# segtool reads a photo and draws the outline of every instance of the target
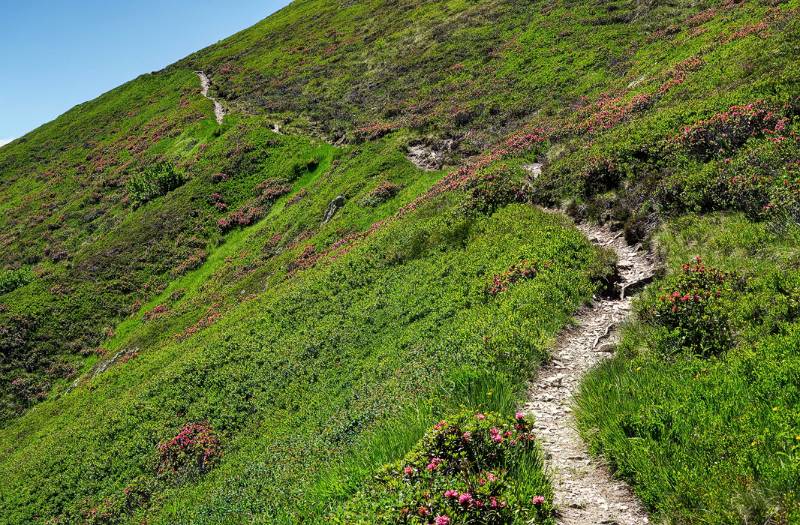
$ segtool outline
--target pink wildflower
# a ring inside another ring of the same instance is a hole
[[[476,419],[481,420],[485,420],[486,416],[482,413],[477,413],[475,416]]]
[[[426,467],[427,470],[430,471],[436,470],[443,460],[441,458],[435,457],[434,457]]]
[[[404,469],[404,471],[405,475],[410,476],[413,474],[413,468],[410,466],[406,466]]]
[[[448,499],[455,499],[459,497],[459,495],[458,491],[451,489],[449,489],[444,492],[444,497]]]
[[[445,515],[437,515],[434,521],[435,525],[449,525],[451,521],[449,517]]]
[[[523,412],[516,412],[515,417],[516,420],[523,420],[524,418],[525,417]]]
[[[472,496],[469,492],[465,492],[460,495],[458,499],[460,505],[465,506],[469,505],[472,501]]]
[[[532,498],[532,503],[537,506],[541,505],[545,502],[545,498],[541,495],[537,495]]]

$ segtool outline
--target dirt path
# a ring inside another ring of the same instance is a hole
[[[225,114],[225,110],[221,103],[214,98],[209,96],[208,94],[211,83],[210,79],[203,71],[197,71],[196,73],[200,79],[201,85],[201,94],[206,98],[212,101],[214,105],[214,111],[217,123],[221,125]]]
[[[586,446],[578,434],[571,408],[572,399],[583,375],[596,364],[612,355],[613,343],[618,337],[618,326],[628,317],[631,307],[630,293],[635,292],[652,278],[654,271],[653,263],[644,251],[627,245],[622,235],[601,227],[582,225],[578,228],[594,243],[613,249],[618,255],[618,266],[622,280],[619,287],[619,297],[595,300],[591,306],[583,308],[576,316],[576,326],[561,333],[552,354],[552,362],[542,369],[532,385],[525,411],[534,415],[536,432],[545,453],[546,462],[554,484],[555,502],[559,509],[559,523],[566,525],[592,525],[603,524],[636,525],[648,523],[647,513],[628,485],[612,477],[606,465],[597,459],[590,457]]]

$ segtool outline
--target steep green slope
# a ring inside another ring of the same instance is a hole
[[[766,231],[763,244],[775,247],[772,281],[746,270],[719,309],[736,322],[728,335],[699,348],[688,338],[643,339],[630,336],[624,353],[588,381],[581,402],[585,435],[630,480],[649,506],[676,521],[797,518],[797,447],[773,440],[736,466],[712,446],[720,434],[747,443],[797,427],[798,401],[785,391],[778,417],[738,424],[728,417],[680,436],[629,422],[653,417],[657,428],[674,426],[671,410],[654,411],[653,403],[712,413],[727,402],[714,381],[698,386],[696,398],[684,399],[689,377],[657,388],[666,373],[715,367],[719,379],[738,377],[743,357],[793,363],[794,263],[798,172],[798,3],[514,2],[340,2],[300,0],[246,31],[81,106],[0,150],[0,363],[3,427],[0,431],[0,514],[9,522],[291,522],[372,516],[364,480],[383,465],[404,457],[430,424],[461,409],[512,412],[522,387],[571,313],[609,280],[608,258],[557,217],[534,210],[529,203],[563,204],[578,218],[611,222],[632,241],[647,239],[665,221],[673,234],[659,234],[671,267],[697,253],[730,270],[755,265],[757,250],[728,261],[729,244],[695,249],[704,234],[681,214],[741,211],[708,231]],[[200,433],[208,451],[197,472],[167,475],[164,445],[182,430]],[[534,453],[530,469],[508,470],[514,492],[550,495]],[[229,113],[218,127],[210,101],[201,96],[196,70],[206,71]],[[774,369],[748,379],[759,396],[772,399],[788,385]],[[417,169],[406,157],[412,146],[437,152],[434,172]],[[783,297],[776,307],[738,308],[752,292]],[[549,520],[528,501],[519,502],[526,517]],[[687,446],[700,440],[711,444],[703,455]],[[636,383],[642,359],[653,373]],[[737,514],[730,501],[756,501]],[[759,411],[763,404],[746,401],[738,409]],[[618,400],[595,407],[590,400]]]

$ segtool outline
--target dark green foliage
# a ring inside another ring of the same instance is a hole
[[[184,175],[176,171],[173,166],[166,164],[147,168],[143,171],[134,175],[128,180],[127,189],[132,205],[137,207],[153,199],[164,195],[180,186],[185,182]]]
[[[28,268],[23,267],[15,270],[0,270],[0,295],[8,293],[31,282],[34,278],[32,271]]]

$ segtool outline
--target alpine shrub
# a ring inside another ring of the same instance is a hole
[[[220,440],[208,423],[204,422],[188,423],[173,438],[158,445],[159,460],[158,465],[158,473],[162,475],[185,475],[202,474],[210,470],[219,459],[222,453]]]
[[[185,181],[184,175],[176,171],[172,165],[166,164],[162,164],[145,169],[142,173],[132,176],[127,185],[127,189],[132,203],[134,207],[138,207],[151,200],[164,195],[182,185]]]
[[[728,289],[727,284],[728,276],[720,271],[706,266],[698,256],[694,261],[683,265],[680,273],[665,280],[661,287],[656,301],[644,310],[643,319],[657,326],[655,346],[660,352],[670,354],[684,350],[702,356],[718,355],[733,346],[733,337],[727,312],[722,302]]]
[[[3,295],[32,282],[34,278],[33,272],[27,268],[21,268],[14,270],[0,270],[0,295]]]
[[[549,518],[552,512],[550,497],[542,487],[524,489],[514,482],[522,463],[531,458],[539,461],[531,421],[519,412],[514,419],[495,414],[476,414],[469,412],[436,424],[403,460],[387,466],[374,478],[374,482],[348,504],[345,522],[354,523],[478,524],[540,523]],[[366,517],[372,511],[374,516]]]
[[[751,104],[731,106],[728,110],[716,114],[708,119],[699,121],[684,128],[676,140],[690,152],[702,158],[710,158],[714,156],[734,149],[742,145],[751,137],[768,136],[780,141],[788,123],[788,119],[784,117],[778,112],[770,108],[762,100]]]

